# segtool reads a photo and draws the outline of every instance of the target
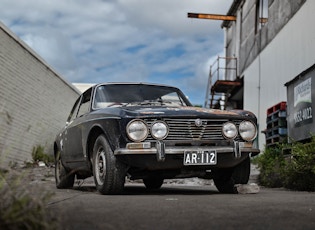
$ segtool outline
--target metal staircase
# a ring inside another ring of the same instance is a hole
[[[231,101],[231,96],[238,90],[243,87],[243,83],[241,79],[237,76],[237,58],[233,57],[222,57],[218,56],[214,63],[210,67],[209,75],[204,106],[207,108],[226,109],[228,102]]]

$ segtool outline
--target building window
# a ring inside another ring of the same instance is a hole
[[[256,0],[256,17],[255,32],[258,33],[261,28],[267,23],[268,19],[268,0]]]

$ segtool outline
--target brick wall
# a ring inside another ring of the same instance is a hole
[[[31,152],[34,146],[39,145],[44,146],[47,153],[52,153],[53,147],[53,142],[56,135],[65,124],[66,119],[71,109],[74,102],[78,96],[78,92],[72,85],[68,83],[59,75],[38,55],[15,35],[6,27],[0,23],[0,157],[0,165],[7,164],[11,162],[21,163],[32,160]]]

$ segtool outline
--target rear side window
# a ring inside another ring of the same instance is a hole
[[[82,96],[80,103],[79,110],[78,108],[77,116],[75,117],[79,117],[89,112],[90,110],[91,99],[91,95],[92,89],[89,89],[89,90],[85,92]]]
[[[73,121],[76,117],[77,116],[80,103],[82,96],[78,98],[73,107],[68,117],[67,122],[69,122]]]

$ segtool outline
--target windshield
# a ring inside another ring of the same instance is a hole
[[[149,105],[147,106],[155,105],[159,106],[164,105],[175,107],[191,105],[189,103],[178,89],[170,87],[154,85],[132,84],[114,84],[112,85],[101,85],[96,88],[93,106],[95,109],[116,106],[126,106]]]

